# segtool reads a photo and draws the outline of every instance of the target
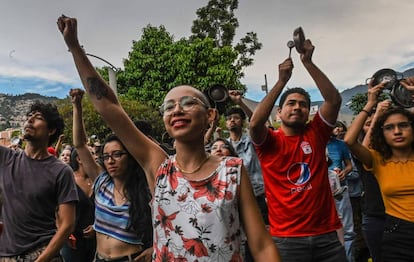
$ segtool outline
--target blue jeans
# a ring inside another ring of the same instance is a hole
[[[348,190],[346,190],[342,193],[342,197],[340,199],[336,198],[335,199],[336,206],[338,214],[341,220],[343,226],[345,245],[345,250],[348,262],[353,262],[355,261],[353,253],[353,243],[356,235],[354,231],[354,227],[353,216],[352,206]]]
[[[345,251],[338,238],[336,231],[320,235],[305,237],[272,237],[279,251],[281,257],[281,261],[286,262],[345,262],[346,258]]]
[[[382,261],[381,258],[381,247],[383,235],[385,221],[385,217],[372,216],[364,214],[362,220],[362,232],[366,243],[371,255],[373,262],[378,262]]]

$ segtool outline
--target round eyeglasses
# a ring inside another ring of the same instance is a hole
[[[200,99],[196,97],[192,96],[184,96],[179,99],[179,101],[172,100],[168,100],[163,103],[160,107],[160,111],[161,115],[166,116],[170,116],[174,111],[177,105],[179,105],[180,109],[185,112],[187,112],[191,110],[197,105],[201,105],[207,109],[208,108],[206,104]]]

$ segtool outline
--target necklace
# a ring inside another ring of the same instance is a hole
[[[91,186],[91,181],[90,177],[86,175],[84,178],[86,181],[88,186]]]
[[[87,175],[82,175],[82,174],[78,172],[74,172],[74,176],[75,176],[76,183],[78,183],[82,184],[82,185],[86,183],[89,187],[91,186],[92,182],[89,176]]]
[[[114,184],[114,188],[118,193],[121,197],[123,202],[124,201],[126,200],[126,196],[125,198],[124,194],[121,193],[115,186]],[[114,196],[115,198],[115,193]]]
[[[176,165],[180,172],[183,173],[188,174],[192,174],[198,172],[209,159],[210,158],[210,154],[206,154],[206,156],[204,160],[200,163],[198,167],[197,166],[194,170],[190,171],[184,170],[178,162],[177,158],[176,160]]]

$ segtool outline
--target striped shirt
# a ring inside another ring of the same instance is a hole
[[[128,199],[123,205],[116,205],[114,198],[114,184],[112,179],[107,172],[102,172],[96,180],[94,185],[95,197],[95,216],[94,231],[107,235],[124,242],[131,244],[143,244],[142,239],[138,237],[134,231],[128,230],[128,223],[130,219],[129,210],[130,203]]]

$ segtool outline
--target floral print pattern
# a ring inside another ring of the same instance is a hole
[[[176,166],[175,156],[172,156],[161,165],[157,175],[157,184],[152,202],[154,225],[154,261],[242,261],[240,253],[240,247],[242,236],[241,222],[239,218],[239,205],[238,201],[242,160],[232,157],[224,158],[216,170],[204,180],[192,181],[186,179]]]

